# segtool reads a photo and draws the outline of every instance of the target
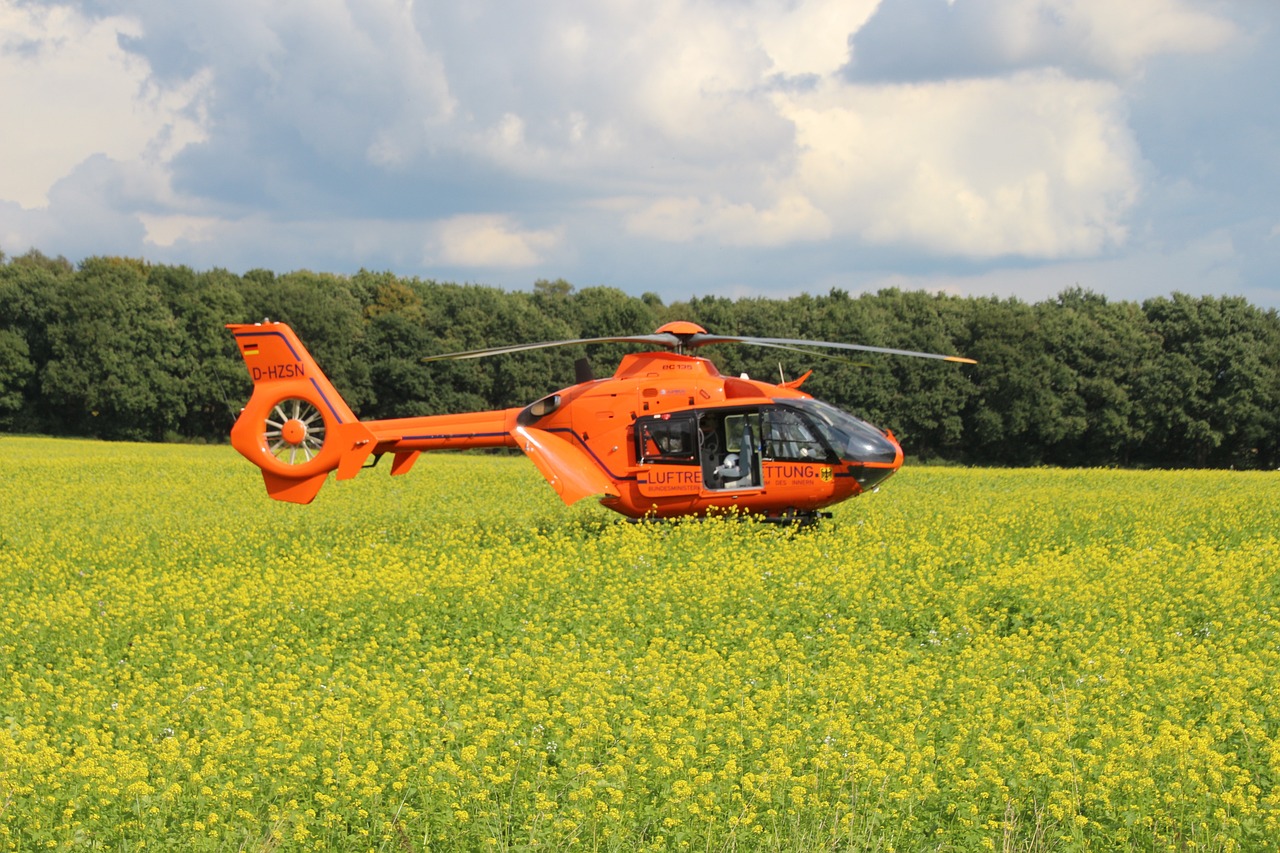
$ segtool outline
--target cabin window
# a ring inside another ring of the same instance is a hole
[[[561,403],[561,396],[557,394],[552,394],[533,403],[523,409],[517,417],[517,422],[523,426],[530,426],[538,420],[558,410]]]
[[[701,458],[705,488],[719,490],[760,488],[761,483],[760,450],[761,420],[759,412],[754,410],[740,410],[727,414],[708,409],[699,415]]]
[[[529,410],[530,414],[535,417],[542,417],[553,412],[559,407],[560,401],[560,396],[556,394],[544,398],[530,405]]]
[[[639,419],[636,426],[638,448],[637,457],[642,464],[698,464],[698,446],[697,429],[693,414],[663,415]]]

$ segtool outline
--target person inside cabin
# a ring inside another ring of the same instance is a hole
[[[720,444],[716,420],[713,416],[707,414],[699,415],[699,439],[703,460],[707,459],[709,455],[713,456],[719,452]]]
[[[722,443],[719,432],[719,419],[712,414],[699,414],[699,434],[700,460],[703,471],[704,482],[707,488],[722,488],[723,478],[720,473],[721,463],[723,462]]]

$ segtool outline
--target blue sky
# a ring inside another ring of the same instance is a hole
[[[628,0],[517,2],[398,0],[42,2],[0,0],[0,250],[12,256],[33,247],[74,261],[100,253],[208,268],[353,272],[361,268],[525,290],[540,278],[659,294],[668,303],[694,295],[773,296],[896,287],[1041,300],[1076,285],[1119,300],[1173,293],[1242,295],[1259,306],[1280,308],[1280,9],[1273,0],[813,0]]]

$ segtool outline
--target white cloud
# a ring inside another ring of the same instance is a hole
[[[723,245],[769,247],[824,239],[830,235],[832,228],[829,218],[802,195],[790,195],[765,208],[759,208],[750,203],[732,203],[718,196],[705,201],[695,197],[671,197],[658,199],[644,205],[627,217],[627,228],[635,234],[669,242],[681,242],[709,238]]]
[[[773,71],[784,76],[818,75],[823,76],[836,72],[849,60],[848,37],[862,26],[880,4],[880,0],[818,0],[797,4],[783,1],[762,4],[758,20],[758,37],[769,58]]]
[[[342,0],[326,0],[299,6],[291,4],[265,4],[265,18],[282,47],[269,61],[276,88],[268,94],[273,104],[292,115],[291,123],[306,131],[308,143],[332,156],[347,157],[358,153],[362,145],[369,161],[378,166],[401,169],[429,149],[433,133],[450,122],[457,107],[439,55],[425,44],[414,17],[412,2],[347,3]]]
[[[516,175],[598,175],[604,188],[642,180],[651,194],[625,205],[625,227],[633,234],[669,242],[700,240],[727,246],[778,247],[838,235],[978,258],[1013,254],[1044,258],[1081,254],[1124,242],[1125,216],[1136,199],[1138,154],[1125,125],[1121,92],[1113,85],[1042,72],[990,80],[910,86],[847,86],[831,75],[846,59],[848,34],[868,18],[876,4],[816,4],[784,9],[772,4],[733,14],[710,15],[711,6],[663,2],[628,33],[619,32],[621,17],[564,22],[556,35],[569,54],[553,77],[572,94],[592,95],[591,74],[606,82],[614,100],[589,103],[572,117],[540,115],[538,103],[512,105],[478,133],[476,149]],[[828,74],[815,89],[769,94],[768,80],[775,74]],[[815,44],[807,54],[800,46],[807,31]]]
[[[759,101],[749,96],[769,66],[768,56],[753,43],[755,34],[744,15],[724,14],[723,10],[676,3],[659,4],[662,12],[643,24],[630,46],[636,60],[643,61],[642,70],[626,100],[677,152],[692,144],[704,152],[741,144],[755,132],[760,121],[770,119]]]
[[[930,252],[975,257],[1010,255],[1049,257],[1089,253],[1124,242],[1124,216],[1136,198],[1138,153],[1125,126],[1119,91],[1109,84],[1069,79],[1055,72],[1000,79],[869,87],[831,84],[816,92],[779,98],[780,109],[795,122],[801,151],[795,185],[837,225],[836,234],[861,237],[871,242],[913,245]]]
[[[0,161],[8,165],[0,171],[0,197],[30,208],[46,206],[52,186],[91,156],[100,154],[119,161],[161,162],[186,145],[203,137],[199,124],[184,113],[208,78],[198,76],[173,88],[157,87],[144,60],[119,48],[120,36],[137,36],[141,26],[132,19],[116,16],[92,20],[66,6],[21,4],[0,0],[0,114],[8,117],[0,134]]]
[[[155,247],[170,247],[181,241],[189,243],[208,242],[214,239],[214,234],[221,221],[213,217],[178,214],[174,215],[143,214],[138,215],[146,231],[146,242]]]
[[[960,295],[1014,297],[1029,301],[1049,300],[1063,291],[1077,286],[1112,298],[1139,301],[1154,295],[1166,295],[1175,291],[1224,295],[1245,293],[1264,306],[1276,298],[1260,290],[1250,290],[1240,279],[1235,248],[1229,233],[1215,232],[1187,244],[1165,248],[1144,247],[1123,255],[983,270],[964,274],[945,273],[917,274],[890,273],[867,277],[858,289],[870,292],[890,286],[909,290],[923,289]]]
[[[455,217],[438,224],[434,229],[432,248],[428,255],[428,263],[467,267],[528,267],[543,261],[542,253],[556,247],[562,237],[556,230],[527,230],[519,228],[509,217],[498,215],[465,215]]]
[[[1234,25],[1219,15],[1199,10],[1184,0],[1129,0],[1119,3],[1109,0],[1052,0],[1039,10],[1034,19],[1029,5],[1012,3],[1010,9],[1021,8],[1023,14],[1016,16],[1028,47],[1051,42],[1053,29],[1065,30],[1068,34],[1068,48],[1089,54],[1102,66],[1123,74],[1133,73],[1145,60],[1161,54],[1199,54],[1219,49],[1238,34]]]
[[[553,3],[526,11],[499,4],[478,4],[464,26],[478,37],[465,41],[437,37],[452,84],[466,104],[445,143],[484,153],[493,164],[516,175],[544,178],[550,174],[573,186],[622,188],[639,185],[662,188],[661,193],[712,188],[785,152],[791,131],[760,92],[775,68],[760,42],[761,19],[755,9],[702,2],[622,0],[603,4]],[[461,24],[435,16],[432,22],[455,33]]]
[[[945,5],[925,2],[901,2],[881,5],[866,27],[855,36],[851,73],[859,79],[902,80],[940,79],[996,75],[1020,69],[1060,68],[1083,76],[1127,77],[1141,72],[1145,63],[1160,55],[1194,55],[1219,50],[1239,34],[1236,26],[1223,16],[1201,9],[1206,4],[1175,0],[1036,0],[986,0]]]
[[[0,223],[7,252],[25,244],[77,258],[87,249],[227,266],[393,268],[408,275],[483,274],[495,283],[524,287],[530,274],[651,289],[656,271],[672,281],[667,297],[792,279],[840,285],[858,265],[993,267],[1017,260],[1087,262],[1140,252],[1179,216],[1172,244],[1185,245],[1225,222],[1260,221],[1278,130],[1268,100],[1280,21],[1271,4],[1235,5],[1209,0],[995,0],[972,2],[849,0],[550,0],[533,6],[485,0],[321,0],[305,5],[245,0],[190,5],[161,0],[99,0],[63,5],[0,0],[0,114],[24,118],[0,129]],[[1269,220],[1222,265],[1267,266]]]

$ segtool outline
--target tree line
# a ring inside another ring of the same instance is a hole
[[[879,355],[837,359],[729,344],[704,349],[726,375],[792,379],[813,368],[804,390],[896,433],[910,457],[970,464],[1276,468],[1280,463],[1280,317],[1238,298],[1172,294],[1142,301],[1114,301],[1078,287],[1036,304],[1012,298],[968,298],[892,289],[854,296],[840,290],[785,299],[700,297],[667,305],[654,293],[633,296],[609,287],[576,288],[565,281],[538,281],[529,293],[364,271],[350,276],[311,272],[203,271],[118,257],[90,257],[77,265],[33,251],[11,258],[0,253],[0,431],[152,441],[223,441],[252,386],[224,323],[271,319],[291,323],[351,406],[365,419],[519,406],[573,382],[575,359],[589,355],[598,375],[607,375],[630,346],[607,344],[547,349],[478,360],[422,363],[424,355],[503,344],[648,333],[673,318],[693,321],[716,333],[840,341],[969,356],[980,362],[973,366]]]

